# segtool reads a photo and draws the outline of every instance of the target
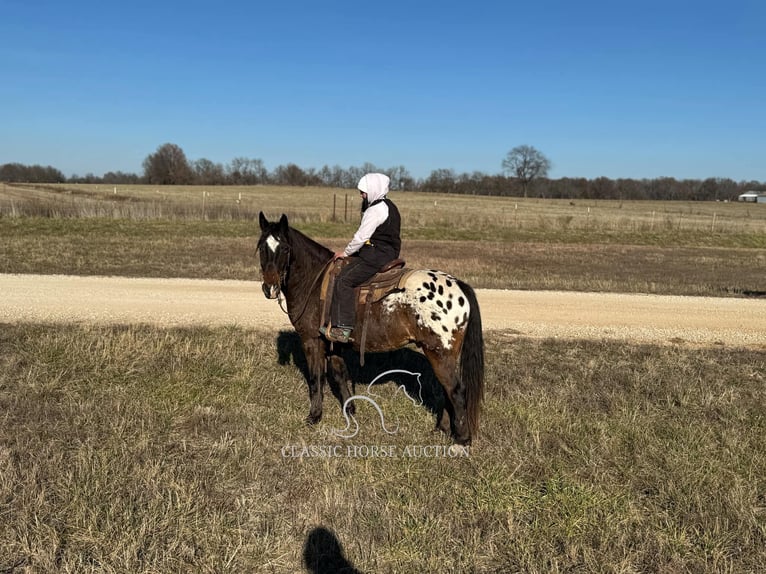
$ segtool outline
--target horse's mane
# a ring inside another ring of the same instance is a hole
[[[333,252],[328,248],[322,245],[296,229],[289,226],[289,240],[294,254],[299,257],[306,257],[312,261],[321,264],[326,263],[330,258]]]

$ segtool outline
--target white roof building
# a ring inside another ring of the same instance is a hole
[[[738,196],[738,201],[745,202],[749,202],[766,203],[766,192],[752,191],[748,191]]]

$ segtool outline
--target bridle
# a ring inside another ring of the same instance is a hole
[[[334,259],[330,259],[326,264],[322,266],[312,281],[305,297],[301,308],[294,321],[291,319],[292,323],[297,323],[302,316],[305,311],[308,304],[309,295],[313,290],[318,280],[323,276],[330,265],[334,263]]]
[[[284,304],[283,292],[282,285],[286,283],[288,271],[291,263],[292,253],[292,248],[288,242],[283,245],[287,249],[286,262],[284,269],[279,272],[279,289],[277,293],[277,301],[280,309],[289,317],[289,313]],[[299,311],[294,319],[291,318],[291,322],[297,323],[304,313],[308,304],[308,295],[312,292],[318,281],[324,274],[334,260],[330,259],[326,264],[322,266],[318,272],[314,277],[307,291],[307,295],[304,299]]]
[[[283,304],[282,289],[282,285],[286,284],[287,274],[289,269],[292,252],[292,248],[286,241],[283,246],[281,243],[280,247],[286,249],[286,263],[283,269],[278,271],[278,284],[277,299],[279,307],[284,313],[288,313]],[[277,263],[281,257],[277,257],[275,253],[273,264],[279,270]],[[257,247],[260,252],[263,245],[263,241],[260,241]]]
[[[279,308],[286,314],[289,316],[289,314],[287,310],[283,305],[282,289],[280,288],[277,294],[277,300]],[[282,275],[280,276],[280,283],[283,279]]]

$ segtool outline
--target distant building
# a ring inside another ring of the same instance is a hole
[[[748,191],[738,196],[738,201],[743,202],[749,202],[766,203],[766,192],[752,191]]]

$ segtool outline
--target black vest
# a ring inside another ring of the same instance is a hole
[[[386,202],[389,211],[388,218],[375,229],[369,241],[372,245],[372,249],[367,249],[368,245],[363,246],[360,255],[366,259],[365,255],[374,255],[369,259],[373,259],[383,265],[388,262],[399,257],[401,245],[400,231],[401,225],[401,220],[399,210],[392,201],[387,198],[382,198],[371,203],[367,209],[381,202]]]

